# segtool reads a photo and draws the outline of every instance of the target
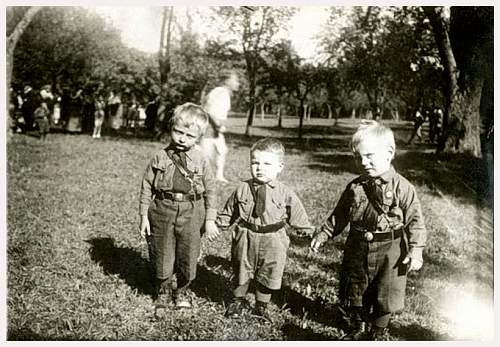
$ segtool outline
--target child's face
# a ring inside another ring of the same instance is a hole
[[[198,127],[194,125],[188,127],[181,125],[177,124],[172,127],[171,134],[171,141],[174,146],[179,150],[186,150],[190,148],[195,145],[200,136],[200,133]]]
[[[374,137],[367,137],[360,142],[355,151],[354,154],[356,162],[360,168],[366,174],[371,177],[377,177],[384,173],[390,169],[394,153],[390,147],[381,140]]]
[[[281,158],[279,155],[272,152],[262,151],[257,151],[251,152],[251,173],[253,178],[257,181],[261,183],[267,183],[275,179],[280,172],[282,171],[283,167],[283,163]]]

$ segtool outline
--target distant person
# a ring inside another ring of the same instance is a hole
[[[281,288],[284,270],[287,259],[287,253],[290,241],[287,232],[287,225],[300,230],[304,233],[312,235],[313,229],[301,202],[295,193],[276,178],[284,166],[285,149],[277,139],[265,138],[256,142],[250,149],[250,170],[252,178],[241,183],[231,195],[217,218],[217,226],[226,230],[235,223],[231,250],[234,278],[233,299],[226,311],[226,317],[239,317],[249,306],[246,296],[252,279],[256,281],[256,302],[253,313],[267,320],[272,321],[268,306],[273,292]],[[207,231],[207,236],[209,240],[215,239],[219,233],[215,228],[214,231]]]
[[[46,101],[42,101],[39,107],[35,110],[34,114],[34,118],[38,129],[40,140],[45,141],[46,137],[50,130],[50,122],[49,124],[50,111],[48,108],[47,103]]]
[[[416,109],[414,117],[413,123],[414,122],[413,126],[413,130],[409,140],[408,139],[408,144],[411,144],[415,137],[418,137],[420,143],[421,141],[422,143],[422,127],[425,121],[425,118],[420,109]]]
[[[345,244],[340,276],[339,300],[349,313],[351,328],[345,340],[388,340],[388,325],[392,314],[403,309],[407,276],[408,271],[420,269],[423,263],[422,252],[426,239],[426,231],[419,201],[414,186],[396,172],[391,163],[395,153],[395,142],[392,130],[374,122],[361,125],[352,137],[351,144],[355,159],[363,174],[348,184],[332,213],[317,231],[311,242],[311,249],[316,252],[326,240],[338,236],[349,226],[349,232]],[[366,321],[371,322],[371,330],[367,332]]]
[[[104,121],[105,115],[105,106],[106,108],[105,101],[103,95],[97,95],[94,101],[94,126],[92,138],[100,138],[101,136],[102,125]]]
[[[145,122],[145,126],[148,131],[152,133],[154,132],[155,124],[157,118],[160,99],[160,96],[156,96],[154,99],[149,102],[146,106],[145,112],[146,116]]]
[[[228,182],[224,176],[224,170],[227,147],[225,141],[224,133],[226,129],[225,124],[231,105],[231,96],[232,92],[238,90],[239,84],[238,76],[235,72],[231,72],[223,76],[223,85],[215,88],[208,93],[202,105],[208,113],[210,117],[209,127],[206,133],[202,139],[200,145],[204,153],[209,159],[211,164],[214,169],[216,179],[223,182]]]
[[[154,154],[144,173],[141,187],[139,208],[140,220],[140,234],[147,238],[150,251],[150,260],[154,264],[156,281],[156,315],[161,317],[172,299],[177,308],[187,309],[192,307],[189,285],[196,277],[197,262],[200,251],[201,237],[201,230],[203,226],[207,232],[215,228],[216,211],[217,207],[216,184],[212,171],[203,154],[195,145],[206,129],[208,122],[208,114],[199,106],[189,102],[176,108],[172,117],[170,129],[171,140],[167,147]],[[176,272],[177,286],[174,290],[172,281]]]
[[[439,138],[441,134],[443,121],[443,113],[441,109],[437,107],[435,107],[432,111],[429,116],[429,142],[431,143],[435,143]]]
[[[33,130],[34,124],[34,112],[37,107],[39,102],[37,97],[34,92],[32,87],[30,85],[26,85],[23,90],[23,100],[21,109],[23,117],[25,124],[25,131]]]
[[[68,116],[69,117],[66,126],[66,130],[70,132],[82,132],[82,122],[83,100],[83,88],[78,88],[75,93],[71,95],[70,100]]]

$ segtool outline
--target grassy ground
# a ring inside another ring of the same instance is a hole
[[[339,340],[343,335],[343,325],[337,305],[338,272],[345,235],[327,243],[321,253],[311,254],[306,251],[310,240],[292,234],[289,260],[282,290],[274,296],[272,309],[276,324],[263,322],[249,315],[239,319],[226,319],[223,314],[230,293],[229,234],[210,245],[205,241],[196,281],[193,285],[195,308],[189,312],[175,311],[164,320],[157,321],[153,315],[152,294],[146,244],[138,234],[138,193],[141,176],[152,152],[163,147],[161,142],[138,138],[123,133],[95,140],[85,135],[51,134],[43,145],[33,136],[14,134],[8,146],[8,340]],[[410,134],[406,123],[391,124],[396,131],[399,146],[395,166],[415,184],[421,200],[429,235],[424,268],[409,278],[405,311],[395,317],[391,332],[393,340],[450,340],[491,338],[493,326],[493,250],[492,199],[487,186],[488,176],[480,162],[462,158],[449,158],[445,161],[436,161],[429,146],[421,143],[410,147],[401,144]],[[248,148],[255,139],[262,136],[280,136],[287,148],[286,168],[280,178],[299,194],[314,224],[319,225],[334,205],[344,187],[357,174],[346,146],[355,124],[349,120],[340,120],[337,127],[331,127],[331,120],[314,120],[306,123],[305,140],[296,140],[295,120],[285,120],[285,129],[275,129],[276,120],[257,120],[252,139],[243,136],[245,120],[233,118],[230,123],[227,138],[229,149],[227,176],[232,182],[220,187],[219,204],[223,202],[239,181],[248,177]]]

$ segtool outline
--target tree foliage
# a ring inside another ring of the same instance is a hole
[[[263,66],[263,57],[270,46],[277,41],[277,34],[284,29],[291,16],[295,13],[295,9],[290,7],[250,6],[244,7],[220,7],[216,11],[226,25],[230,32],[235,35],[246,63],[246,72],[249,85],[248,104],[249,108],[246,133],[248,135],[252,126],[256,103],[257,79],[258,72]]]

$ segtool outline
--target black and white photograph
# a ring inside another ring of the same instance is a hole
[[[68,3],[41,1],[30,3],[5,3],[5,116],[2,127],[5,149],[4,169],[5,319],[3,341],[191,341],[202,342],[337,341],[423,341],[493,343],[495,339],[494,280],[494,6],[469,4],[409,5],[287,2],[260,4],[181,2],[111,4],[94,2]]]

